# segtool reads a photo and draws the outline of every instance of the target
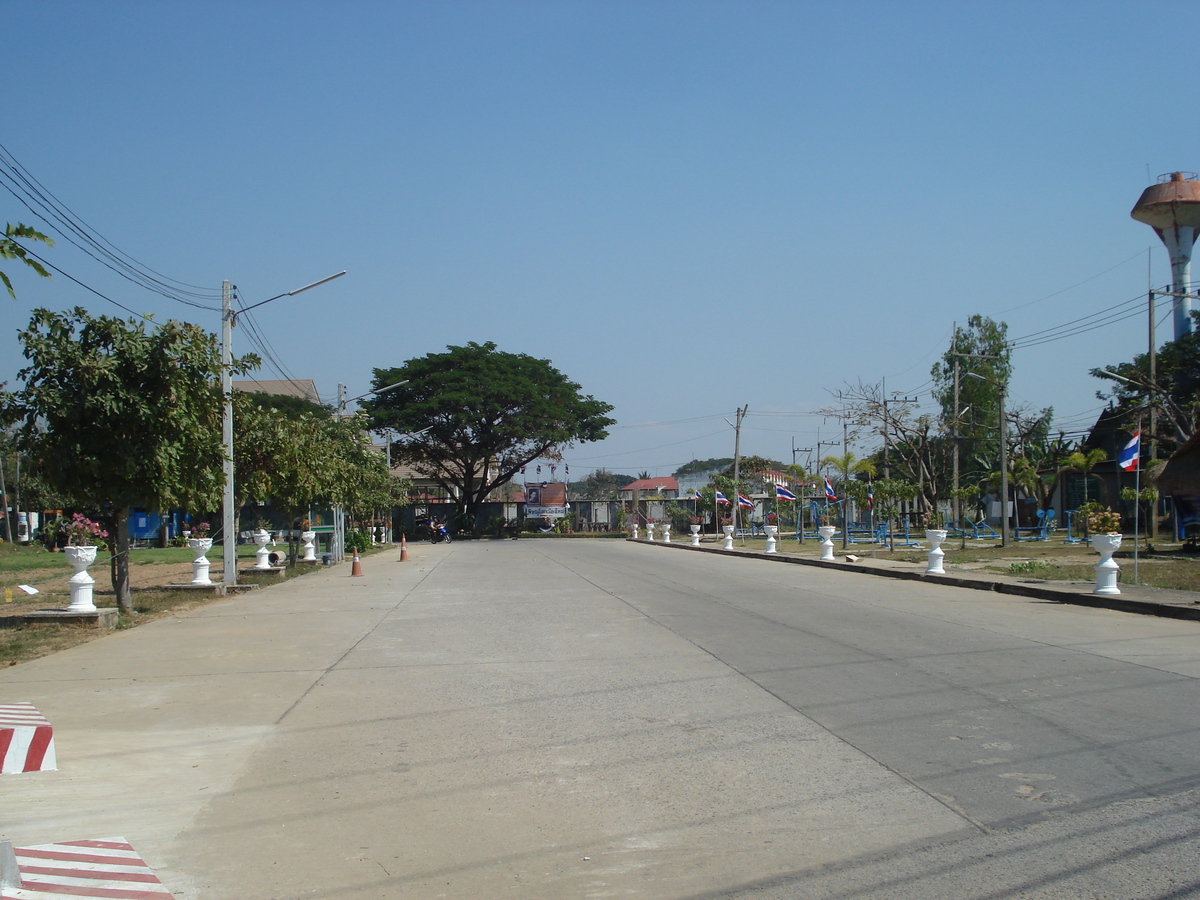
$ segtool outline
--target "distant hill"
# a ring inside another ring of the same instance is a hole
[[[677,479],[685,478],[690,475],[715,472],[719,472],[733,464],[733,457],[728,458],[716,458],[705,460],[698,460],[694,459],[680,467],[672,475]]]

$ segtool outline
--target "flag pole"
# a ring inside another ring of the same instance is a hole
[[[1134,550],[1134,584],[1139,583],[1139,528],[1140,506],[1140,439],[1141,421],[1138,425],[1138,440],[1135,474],[1135,524],[1134,537],[1135,541]]]

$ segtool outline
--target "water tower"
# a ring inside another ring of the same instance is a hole
[[[1192,331],[1191,296],[1179,296],[1192,292],[1190,273],[1192,250],[1200,230],[1200,181],[1195,173],[1176,172],[1160,176],[1157,184],[1145,189],[1131,213],[1131,217],[1153,227],[1168,250],[1172,272],[1172,290],[1175,294],[1173,308],[1174,336],[1176,340]]]

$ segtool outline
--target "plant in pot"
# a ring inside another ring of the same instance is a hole
[[[1093,548],[1099,553],[1101,558],[1094,568],[1096,572],[1094,594],[1119,594],[1120,590],[1116,587],[1119,566],[1112,558],[1114,553],[1119,549],[1122,539],[1120,514],[1113,510],[1101,508],[1088,513],[1087,522]]]
[[[88,574],[87,567],[95,561],[99,543],[108,539],[108,533],[96,522],[76,513],[70,521],[63,520],[59,526],[66,542],[64,553],[74,572],[68,580],[71,601],[67,609],[72,612],[92,612],[96,610],[93,600],[94,579]]]
[[[210,564],[206,557],[207,552],[212,548],[213,540],[210,534],[211,527],[209,523],[203,522],[192,526],[187,545],[194,555],[192,564],[193,568],[193,578],[190,584],[197,585],[207,585],[212,583],[209,575]]]
[[[300,538],[303,542],[303,552],[302,561],[309,562],[316,562],[315,547],[316,532],[312,530],[312,524],[310,519],[306,517],[299,520]]]
[[[947,536],[945,528],[945,517],[941,510],[936,508],[926,511],[924,516],[925,536],[930,545],[927,555],[927,566],[925,574],[945,574],[943,563],[944,553],[941,547]]]

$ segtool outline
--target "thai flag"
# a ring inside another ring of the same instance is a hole
[[[564,465],[564,478],[569,481],[569,464]]]
[[[737,496],[739,508],[754,509],[754,503],[749,499],[739,493]]]
[[[867,499],[867,503],[868,511],[873,511],[874,507],[873,485],[873,481],[868,480]]]
[[[835,491],[828,477],[827,476],[823,476],[826,498],[831,501],[837,501],[838,499]]]
[[[715,491],[715,498],[717,503],[723,505],[729,505],[729,500],[719,491]]]
[[[541,473],[542,469],[541,465],[539,464],[536,469],[536,473],[539,478],[540,478]]]
[[[526,468],[525,466],[521,466],[520,471],[520,473],[523,477],[526,473]]]
[[[797,501],[798,497],[790,491],[780,486],[776,486],[776,496],[777,500],[792,501]]]
[[[1118,463],[1121,468],[1126,471],[1137,471],[1140,455],[1140,429],[1134,432],[1133,436],[1120,452],[1118,459]]]
[[[555,475],[557,466],[555,465],[551,465],[550,468],[550,472],[552,479]]]

